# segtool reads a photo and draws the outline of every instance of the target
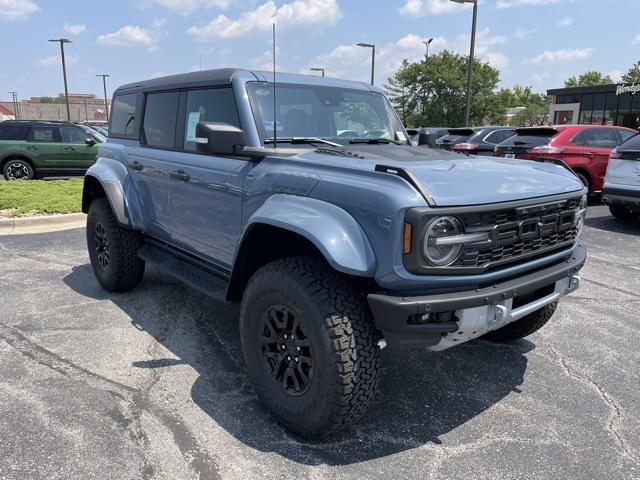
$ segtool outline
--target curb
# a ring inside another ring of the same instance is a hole
[[[84,227],[86,223],[86,214],[82,213],[73,213],[71,214],[61,214],[22,218],[16,218],[0,219],[0,235],[29,234],[51,232],[69,229]]]

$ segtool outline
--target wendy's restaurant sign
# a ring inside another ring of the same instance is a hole
[[[636,94],[636,93],[640,92],[640,84],[634,84],[630,85],[617,85],[616,94],[617,95],[626,94],[624,93],[629,93],[632,95]]]

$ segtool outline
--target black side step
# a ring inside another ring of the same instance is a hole
[[[138,256],[145,261],[153,265],[164,273],[168,274],[188,285],[213,298],[220,301],[225,301],[227,287],[229,281],[222,279],[168,253],[151,245],[147,244],[138,251]]]

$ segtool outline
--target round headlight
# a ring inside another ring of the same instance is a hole
[[[462,234],[462,227],[460,223],[456,218],[448,216],[444,216],[433,219],[427,226],[424,241],[424,256],[433,266],[446,266],[452,263],[456,260],[462,249],[462,244],[458,243],[447,243],[445,238]]]

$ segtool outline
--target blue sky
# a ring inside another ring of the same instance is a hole
[[[446,49],[468,53],[471,9],[447,0],[55,0],[0,0],[0,32],[3,66],[0,70],[0,98],[9,98],[8,91],[17,90],[20,97],[54,95],[63,90],[58,47],[46,40],[64,36],[74,41],[66,49],[70,92],[101,94],[101,84],[96,73],[110,73],[109,94],[117,85],[161,75],[226,66],[265,68],[270,65],[271,23],[274,17],[278,25],[278,70],[308,73],[308,67],[326,67],[327,75],[365,81],[369,79],[369,50],[352,46],[357,42],[375,43],[377,47],[377,84],[381,85],[405,57],[413,61],[425,54],[424,39],[434,38],[430,52]],[[615,79],[640,57],[640,0],[480,0],[476,52],[484,59],[500,69],[502,85],[524,84],[542,90],[561,86],[566,77],[592,69],[611,74]]]

